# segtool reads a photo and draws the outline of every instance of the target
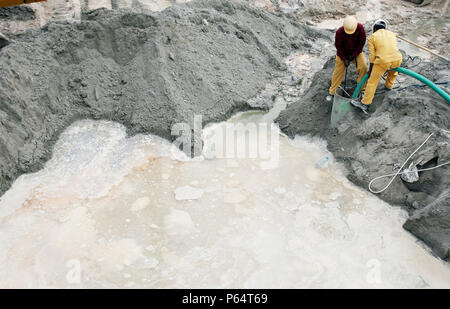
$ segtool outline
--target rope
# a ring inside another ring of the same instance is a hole
[[[417,56],[411,57],[413,56],[408,55],[407,59],[404,62],[402,67],[409,69],[413,68],[417,66],[422,63],[423,59],[421,57]],[[408,65],[408,62],[410,61],[413,63]],[[418,60],[418,62],[416,64],[415,62],[417,58]]]
[[[413,84],[402,87],[399,86],[401,86],[401,82],[400,81],[398,82],[400,85],[390,90],[402,91],[408,88],[412,87],[419,88],[423,88],[427,87],[427,85],[421,84]],[[446,81],[448,82],[436,82],[433,84],[440,85],[449,85],[450,83],[450,82]],[[374,94],[377,95],[382,94],[388,92],[388,90],[379,90],[381,91],[378,91]]]
[[[399,174],[404,174],[409,172],[402,171],[403,168],[416,152],[420,150],[431,137],[435,133],[431,133],[421,145],[406,159],[396,173],[379,176],[371,180],[368,186],[369,191],[375,194],[378,194],[383,192],[391,185],[394,180]],[[372,189],[372,183],[377,180],[382,178],[389,177],[391,176],[393,176],[392,177],[389,182],[383,189],[376,191]],[[418,170],[419,173],[419,171],[423,171],[432,170],[441,167],[445,165],[450,164],[450,161],[443,163],[434,167],[423,169]]]
[[[422,88],[426,87],[426,85],[422,84],[413,84],[406,86],[405,86],[401,88],[395,90],[400,91],[402,91],[403,90],[411,87]],[[436,82],[433,84],[440,85],[449,85],[450,83],[450,82]]]

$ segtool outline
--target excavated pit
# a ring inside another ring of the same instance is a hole
[[[286,74],[285,57],[295,50],[305,54],[317,54],[315,46],[317,39],[332,42],[332,32],[313,29],[278,13],[271,13],[234,2],[214,0],[195,2],[167,9],[161,13],[97,10],[86,13],[79,24],[51,23],[41,29],[33,30],[13,37],[14,43],[0,50],[0,193],[5,193],[19,175],[40,170],[51,155],[53,145],[68,126],[80,119],[110,120],[125,125],[128,134],[151,133],[172,141],[175,137],[171,133],[172,124],[182,122],[192,124],[195,115],[202,115],[204,124],[225,120],[238,111],[257,109],[267,110],[273,106],[273,97],[267,96],[254,100],[272,80]],[[281,130],[293,138],[296,134],[318,136],[328,141],[328,146],[338,160],[345,163],[350,181],[366,188],[371,178],[392,172],[395,163],[401,163],[431,132],[435,134],[415,161],[426,167],[448,161],[450,148],[448,138],[449,105],[429,90],[411,88],[401,92],[393,92],[376,96],[369,118],[354,110],[334,131],[329,128],[331,106],[324,101],[330,81],[333,63],[330,59],[314,77],[314,82],[299,100],[289,105],[277,120]],[[380,198],[392,204],[405,206],[411,216],[404,227],[426,243],[436,255],[445,260],[449,258],[450,215],[448,197],[449,172],[448,166],[420,174],[420,182],[409,186],[398,178]],[[415,70],[435,81],[449,80],[449,68],[440,62],[423,63]]]

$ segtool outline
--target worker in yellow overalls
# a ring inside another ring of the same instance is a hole
[[[364,95],[362,101],[352,100],[352,104],[360,108],[365,111],[372,102],[379,82],[384,73],[387,73],[385,85],[386,90],[392,90],[398,72],[389,70],[399,67],[402,62],[402,55],[398,49],[396,36],[393,32],[386,30],[387,24],[385,20],[377,20],[373,26],[373,34],[369,37],[368,42],[370,64],[369,73],[369,77]]]

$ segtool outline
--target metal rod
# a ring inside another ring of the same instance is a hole
[[[447,58],[443,56],[438,54],[427,48],[409,40],[400,36],[396,36],[400,39],[410,44],[426,51],[448,62],[450,62],[450,59]]]

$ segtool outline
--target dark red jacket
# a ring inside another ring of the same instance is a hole
[[[344,27],[340,27],[337,31],[335,37],[335,44],[337,51],[337,55],[343,60],[350,60],[357,57],[357,55],[361,53],[365,44],[366,40],[366,35],[365,30],[362,24],[358,23],[356,31],[352,35],[345,34]]]

